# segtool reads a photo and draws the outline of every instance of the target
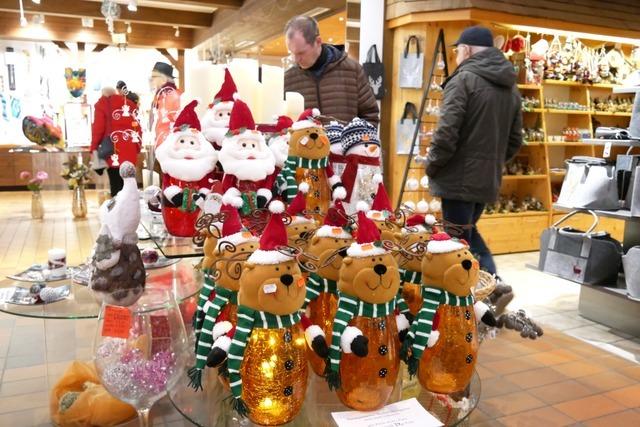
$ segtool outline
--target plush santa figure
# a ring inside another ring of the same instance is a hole
[[[371,205],[376,193],[377,185],[374,181],[374,176],[381,173],[380,159],[381,149],[376,127],[364,120],[356,117],[345,127],[342,133],[341,142],[346,162],[341,178],[347,192],[346,202],[346,209],[349,214],[355,213],[357,202],[361,200]]]
[[[366,213],[367,217],[376,221],[383,221],[386,219],[393,219],[394,213],[391,202],[383,182],[383,178],[381,174],[375,174],[372,178],[372,182],[377,190],[374,195],[373,201],[370,208]]]
[[[325,125],[325,130],[330,143],[330,147],[329,162],[333,169],[336,175],[341,176],[346,166],[346,160],[342,146],[342,133],[344,129],[344,125],[336,121],[331,121],[329,124]]]
[[[199,206],[203,203],[206,196],[210,191],[213,180],[211,175],[217,160],[217,153],[213,147],[204,137],[201,132],[201,127],[195,109],[198,102],[194,100],[183,109],[177,118],[172,131],[161,145],[155,151],[156,158],[159,162],[163,172],[162,186],[163,198],[162,214],[168,232],[174,236],[190,237],[196,234],[195,224],[200,212]]]
[[[229,70],[225,68],[225,74],[224,81],[220,89],[216,94],[213,101],[205,113],[202,120],[202,132],[206,139],[213,144],[216,150],[221,150],[222,142],[228,130],[230,117],[234,102],[233,95],[237,92],[237,88]]]
[[[219,153],[219,160],[225,172],[222,184],[222,193],[224,194],[231,189],[242,197],[244,201],[241,211],[241,216],[247,216],[257,208],[263,208],[272,197],[271,188],[271,182],[267,178],[275,172],[275,159],[273,153],[269,148],[262,133],[257,130],[253,117],[246,103],[236,98],[231,114],[229,125],[229,131],[223,141],[222,148]]]

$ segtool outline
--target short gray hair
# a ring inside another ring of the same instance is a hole
[[[313,44],[319,35],[319,29],[317,21],[313,17],[301,16],[296,16],[290,19],[285,26],[285,33],[287,38],[291,38],[294,32],[300,32],[305,40],[309,44]]]

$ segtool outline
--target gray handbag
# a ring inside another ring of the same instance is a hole
[[[604,231],[594,232],[598,224],[598,216],[592,211],[585,211],[593,216],[594,221],[590,228],[585,232],[569,227],[559,228],[561,224],[580,211],[573,211],[563,217],[543,232],[540,238],[540,255],[538,268],[542,271],[582,284],[616,286],[618,274],[621,263],[623,251],[621,243]]]
[[[615,166],[600,158],[576,156],[566,161],[568,168],[558,200],[559,204],[573,208],[610,210],[619,208],[618,191],[615,170]]]
[[[424,52],[421,51],[419,38],[415,35],[411,35],[406,42],[405,48],[401,53],[399,65],[399,87],[404,88],[414,88],[421,89],[423,84]],[[416,51],[415,53],[408,52],[412,41],[415,41]]]
[[[622,257],[623,266],[627,291],[629,296],[636,299],[640,299],[640,246],[634,246],[627,251],[627,254]]]

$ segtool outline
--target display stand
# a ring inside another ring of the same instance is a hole
[[[640,338],[640,301],[631,299],[627,295],[624,277],[621,273],[616,284],[612,283],[601,286],[582,284],[580,290],[578,310],[580,315],[591,320]],[[615,211],[595,210],[596,215],[623,220],[625,225],[624,230],[623,247],[625,251],[632,247],[640,244],[640,217],[632,217],[629,210],[619,210]],[[576,209],[555,204],[554,209],[568,212]]]
[[[185,418],[196,426],[207,427],[245,427],[256,426],[247,419],[240,418],[231,408],[231,394],[218,382],[216,369],[206,369],[202,391],[195,391],[188,386],[188,379],[186,375],[169,394],[170,399],[174,406]],[[401,379],[399,378],[389,403],[409,398],[416,397],[420,404],[446,426],[463,426],[468,425],[470,415],[477,406],[480,398],[481,384],[479,376],[475,373],[467,390],[455,396],[451,396],[435,394],[422,389],[417,396],[401,396]],[[332,412],[350,411],[338,399],[335,392],[330,391],[325,380],[310,372],[305,401],[300,412],[293,421],[284,425],[291,427],[333,427],[337,425],[331,416]]]

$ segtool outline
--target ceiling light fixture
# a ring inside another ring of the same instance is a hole
[[[20,26],[22,27],[26,27],[28,24],[28,22],[24,14],[23,0],[19,0],[20,20]]]
[[[180,37],[180,30],[179,26],[174,26],[173,28],[175,29],[174,36],[177,37],[175,38]]]
[[[32,2],[39,5],[41,2],[41,0],[32,0]]]
[[[129,0],[128,4],[127,9],[132,12],[136,12],[137,10],[137,0]]]

